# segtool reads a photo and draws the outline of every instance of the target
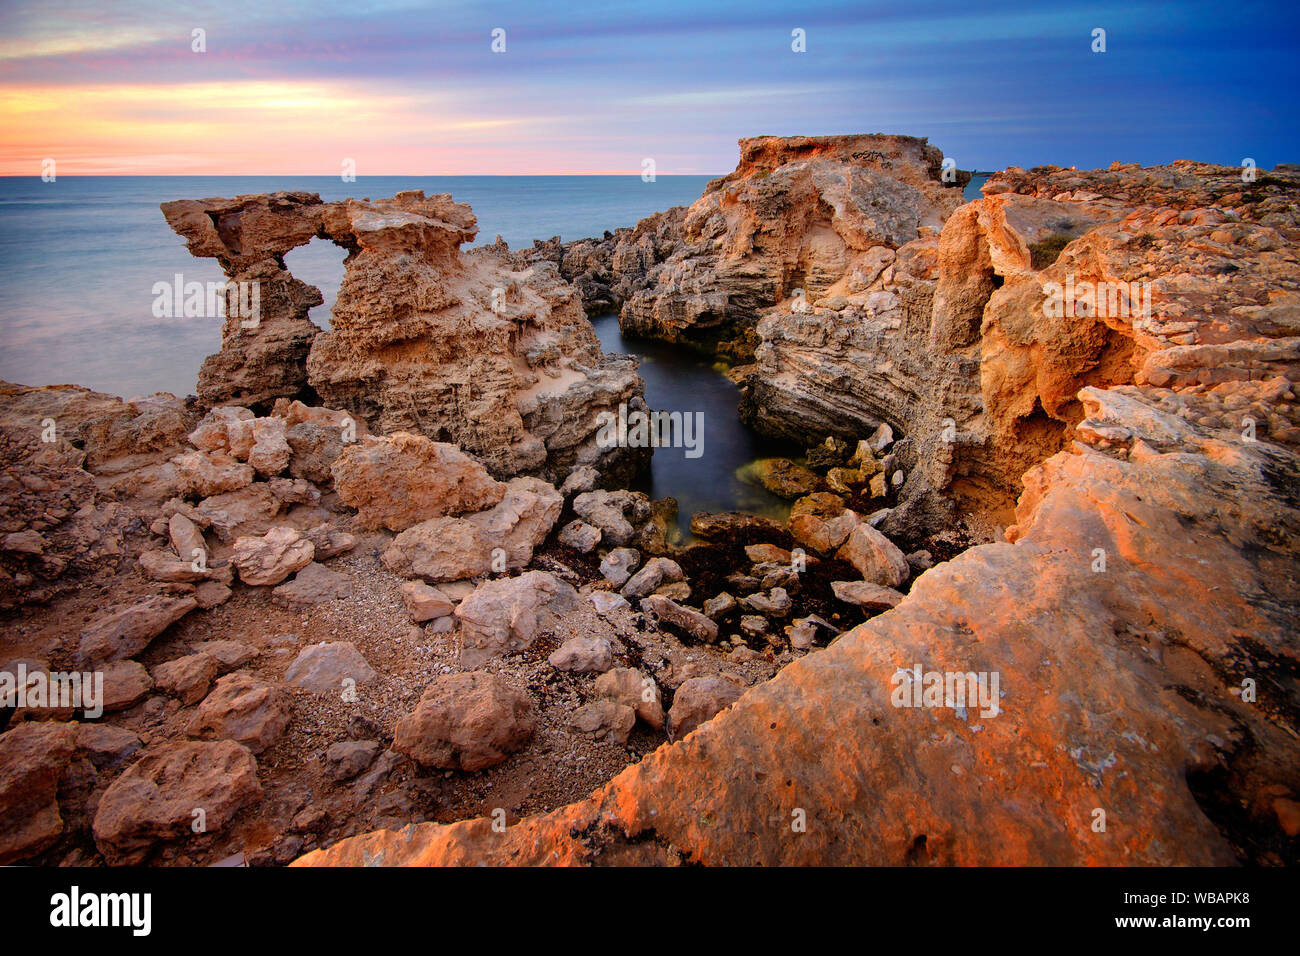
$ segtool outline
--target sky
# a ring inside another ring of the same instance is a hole
[[[0,175],[39,176],[45,159],[54,159],[58,174],[339,175],[351,159],[357,175],[641,173],[648,158],[658,174],[720,174],[736,166],[736,140],[747,136],[886,132],[926,136],[965,170],[1048,164],[1100,167],[1116,160],[1147,165],[1185,158],[1239,165],[1248,156],[1261,168],[1300,160],[1296,101],[1300,83],[1300,4],[1248,2],[944,2],[771,3],[760,0],[613,2],[412,3],[401,0],[235,0],[189,4],[167,0],[0,0]],[[1096,29],[1105,30],[1105,52],[1093,52]]]

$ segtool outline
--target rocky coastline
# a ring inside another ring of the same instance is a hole
[[[942,151],[914,136],[746,138],[738,166],[695,201],[596,239],[460,250],[478,230],[472,210],[445,195],[325,203],[307,192],[169,201],[161,211],[192,252],[262,291],[256,323],[231,315],[192,395],[121,399],[74,386],[0,386],[0,673],[102,675],[103,713],[33,701],[0,710],[0,865],[751,864],[1289,864],[1300,855],[1300,168],[1280,167],[1246,183],[1237,169],[1187,161],[1146,168],[1000,170],[964,203],[969,173],[944,168]],[[586,317],[616,311],[623,331],[715,355],[742,388],[738,415],[762,433],[803,444],[805,456],[756,461],[753,477],[793,506],[785,523],[742,513],[692,515],[689,541],[671,533],[677,505],[627,488],[650,451],[597,441],[600,413],[647,406],[634,358],[603,354]],[[315,238],[346,248],[345,275],[328,332],[306,317],[321,293],[289,274],[283,255]],[[982,675],[963,706],[921,704],[922,674]]]

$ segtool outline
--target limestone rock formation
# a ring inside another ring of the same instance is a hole
[[[659,749],[586,800],[493,833],[488,819],[367,834],[309,855],[301,864],[584,863],[631,842],[649,841],[646,861],[746,864],[1222,864],[1271,852],[1274,795],[1300,792],[1300,747],[1288,731],[1300,711],[1293,685],[1262,676],[1276,666],[1292,674],[1300,663],[1300,580],[1294,573],[1300,549],[1300,461],[1290,448],[1195,423],[1208,406],[1203,396],[1130,388],[1084,389],[1078,398],[1090,420],[1128,439],[1081,441],[1029,472],[1010,541],[975,547],[921,575],[903,602],[817,653],[795,662],[676,745]],[[897,691],[918,665],[925,672],[998,675],[997,707],[915,706]],[[789,825],[794,808],[805,810],[808,830],[796,836]],[[1246,701],[1242,681],[1253,675],[1260,695]],[[1105,833],[1092,829],[1098,807],[1108,815]]]
[[[757,341],[754,331],[761,312],[787,299],[809,304],[840,278],[852,273],[860,284],[893,259],[892,250],[924,235],[936,235],[947,215],[960,203],[960,188],[970,177],[963,173],[943,182],[942,153],[922,139],[901,135],[760,138],[740,140],[740,163],[734,172],[710,183],[702,197],[688,208],[661,213],[598,242],[537,244],[531,254],[539,260],[557,262],[563,275],[578,283],[590,311],[621,305],[620,324],[629,333],[698,345],[740,360],[752,355]]]
[[[1300,476],[1295,385],[1300,179],[1286,168],[1244,184],[1238,169],[1179,163],[1150,169],[1003,171],[984,185],[984,198],[951,214],[940,234],[895,235],[876,267],[838,276],[805,309],[779,303],[762,315],[746,413],[769,430],[863,438],[883,421],[898,438],[867,449],[882,482],[905,474],[897,508],[859,522],[828,496],[797,505],[797,537],[825,555],[843,549],[880,583],[910,587],[905,597],[838,580],[845,598],[897,605],[795,662],[675,743],[657,750],[584,800],[516,822],[502,836],[484,819],[371,833],[313,853],[299,863],[587,863],[624,853],[641,862],[727,864],[1215,864],[1292,859],[1290,804],[1300,792],[1297,675],[1300,671]],[[987,506],[1017,500],[1004,540],[971,548],[944,562],[902,559],[863,529],[940,519],[949,498]],[[692,524],[714,541],[760,525],[754,518],[697,515]],[[656,321],[687,314],[688,294],[678,291]],[[796,810],[808,820],[803,833],[789,826]]]
[[[597,446],[598,412],[638,401],[642,386],[631,358],[603,356],[574,290],[549,263],[521,263],[499,244],[462,253],[459,246],[473,239],[478,227],[469,206],[414,190],[384,200],[323,203],[315,194],[285,193],[163,203],[163,214],[196,256],[216,258],[232,282],[257,285],[261,308],[254,320],[228,309],[221,352],[209,358],[200,374],[199,395],[206,403],[269,407],[276,401],[316,396],[381,432],[406,431],[453,443],[483,459],[498,477],[535,472],[558,482],[572,467],[595,464],[610,478],[639,468],[644,451]],[[306,316],[322,300],[319,291],[287,273],[283,254],[318,237],[349,250],[330,330],[322,333]]]
[[[984,198],[962,207],[946,220],[941,234],[898,246],[892,264],[860,288],[848,276],[803,311],[781,305],[765,313],[742,414],[757,427],[778,434],[860,434],[878,419],[890,423],[905,436],[893,450],[907,480],[886,532],[942,524],[949,512],[934,494],[941,490],[970,508],[992,508],[1007,516],[1025,470],[1068,444],[1084,414],[1076,393],[1083,387],[1135,383],[1213,391],[1225,404],[1214,416],[1249,418],[1284,444],[1300,441],[1295,418],[1268,380],[1295,380],[1300,353],[1300,267],[1295,252],[1300,178],[1286,174],[1243,185],[1239,169],[1182,162],[1151,168],[1114,164],[1109,170],[1008,169],[984,184]]]

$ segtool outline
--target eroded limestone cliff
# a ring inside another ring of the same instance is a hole
[[[635,469],[636,451],[596,447],[597,413],[638,399],[642,388],[631,359],[604,356],[571,286],[544,262],[518,269],[506,250],[489,246],[462,254],[459,247],[476,236],[476,220],[468,206],[415,190],[387,200],[322,203],[315,194],[289,193],[164,203],[163,212],[195,256],[216,258],[232,282],[258,282],[262,312],[254,321],[231,310],[224,327],[222,350],[204,363],[198,393],[207,405],[226,403],[268,407],[275,399],[318,398],[363,420],[376,432],[404,430],[455,443],[481,457],[498,476],[535,472],[558,480],[574,466],[598,464],[610,478]],[[318,290],[295,279],[285,268],[283,254],[319,236],[349,250],[330,329],[322,332],[306,316],[321,300]]]

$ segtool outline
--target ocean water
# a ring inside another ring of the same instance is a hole
[[[223,277],[215,261],[192,258],[157,208],[165,200],[288,190],[317,191],[326,202],[351,196],[381,198],[409,188],[446,193],[473,206],[479,224],[478,243],[491,242],[498,234],[516,249],[555,235],[567,240],[599,235],[671,206],[695,201],[711,176],[658,177],[652,184],[635,177],[588,177],[373,177],[345,185],[336,177],[153,177],[63,178],[52,184],[33,178],[0,178],[0,379],[27,385],[72,383],[127,397],[161,391],[182,395],[193,393],[201,361],[220,347],[220,319],[159,319],[152,316],[153,284],[183,274],[185,281],[218,282]],[[603,350],[637,355],[650,408],[700,417],[699,456],[688,456],[685,448],[659,447],[635,487],[657,497],[675,497],[679,504],[678,529],[686,538],[691,515],[699,511],[745,510],[783,519],[790,505],[739,475],[739,469],[761,456],[798,456],[803,450],[762,438],[738,421],[739,389],[708,359],[661,343],[624,337],[614,315],[592,320]],[[343,249],[315,239],[285,256],[292,274],[321,289],[325,302],[310,313],[313,321],[326,328],[343,272]],[[978,198],[982,176],[965,189],[967,199]]]
[[[182,395],[193,393],[202,359],[220,348],[220,318],[157,319],[151,314],[153,284],[182,273],[186,281],[215,282],[224,278],[215,260],[194,258],[164,220],[158,204],[169,200],[292,190],[316,192],[327,202],[352,197],[386,198],[401,190],[422,189],[428,194],[446,192],[473,207],[480,228],[475,244],[492,242],[498,234],[515,249],[557,235],[566,240],[597,236],[669,207],[695,201],[711,176],[660,176],[649,184],[638,176],[458,177],[360,177],[352,184],[335,177],[176,177],[61,177],[49,184],[36,177],[0,178],[0,379],[25,385],[76,384],[127,397],[161,391]],[[326,328],[342,273],[343,249],[315,239],[285,256],[293,275],[320,288],[326,301],[310,313],[313,321]]]

